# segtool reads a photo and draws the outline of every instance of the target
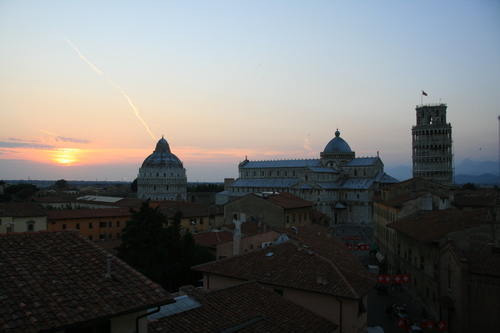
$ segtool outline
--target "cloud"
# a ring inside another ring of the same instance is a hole
[[[39,144],[32,142],[14,142],[0,141],[0,148],[26,148],[30,149],[51,150],[55,150],[59,149],[58,147],[50,145],[44,144]]]
[[[304,142],[303,147],[308,150],[311,151],[314,149],[311,146],[311,144],[308,137],[309,136],[305,137],[304,138]]]
[[[80,139],[72,138],[68,138],[60,136],[57,136],[56,139],[56,141],[69,142],[77,143],[81,143],[88,144],[92,142],[89,140]]]

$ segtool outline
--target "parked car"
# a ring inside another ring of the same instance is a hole
[[[394,304],[393,307],[393,311],[395,315],[401,318],[405,319],[409,319],[409,315],[405,307],[397,304]]]

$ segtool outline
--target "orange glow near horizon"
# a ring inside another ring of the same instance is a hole
[[[73,163],[78,161],[78,155],[81,153],[81,149],[65,148],[54,152],[53,155],[52,160],[57,163],[69,166]]]

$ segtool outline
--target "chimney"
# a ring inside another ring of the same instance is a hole
[[[112,274],[112,255],[108,254],[107,256],[106,254],[107,262],[107,271],[105,275],[105,278],[110,278],[112,277],[111,272]]]

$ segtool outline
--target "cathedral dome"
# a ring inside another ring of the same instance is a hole
[[[179,158],[171,152],[168,142],[162,137],[157,143],[155,151],[145,159],[142,165],[142,168],[150,168],[154,167],[169,168],[183,168],[183,165]]]
[[[347,142],[340,137],[340,132],[337,130],[335,133],[335,138],[332,139],[326,146],[323,153],[351,153],[352,151],[350,147]]]

